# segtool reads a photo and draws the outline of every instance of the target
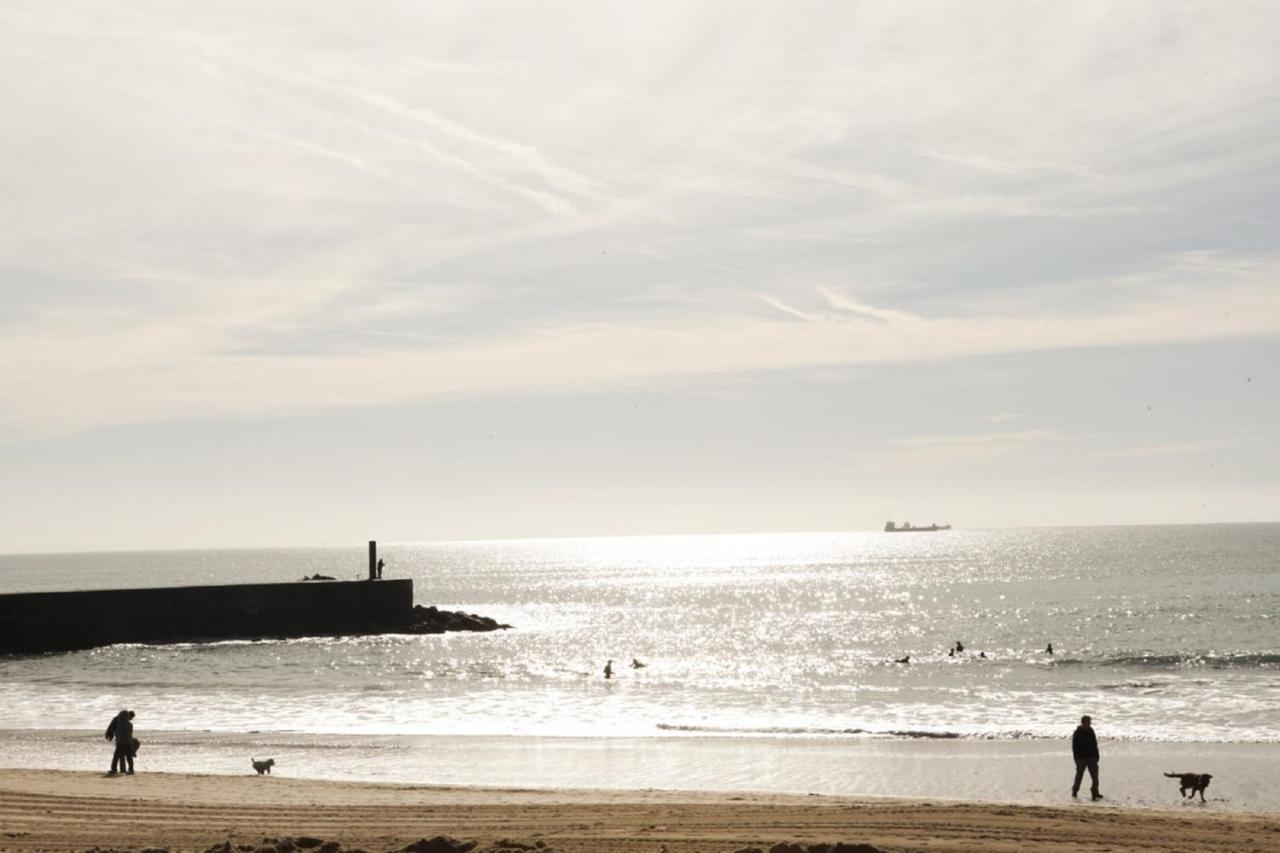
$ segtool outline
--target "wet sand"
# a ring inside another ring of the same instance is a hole
[[[150,773],[244,775],[252,756],[275,758],[277,778],[495,788],[705,791],[1010,803],[1050,806],[1072,805],[1068,792],[1074,769],[1068,742],[1041,740],[695,737],[606,738],[322,735],[294,733],[143,732],[137,769]],[[1181,801],[1175,781],[1163,777],[1164,771],[1213,773],[1207,809],[1280,814],[1280,744],[1143,743],[1104,741],[1101,779],[1108,805],[1150,809],[1201,808]],[[0,766],[90,771],[107,769],[112,750],[99,731],[13,730]]]
[[[311,836],[340,844],[343,850],[396,851],[420,839],[443,835],[478,842],[477,850],[503,850],[502,840],[562,853],[617,851],[730,853],[753,847],[765,851],[779,842],[800,843],[800,851],[817,844],[866,844],[883,851],[1145,851],[1280,851],[1280,815],[1197,808],[1154,810],[1083,802],[1059,807],[989,803],[752,794],[690,793],[663,791],[533,790],[369,784],[272,777],[150,773],[112,778],[91,771],[0,770],[0,851],[168,849],[203,851],[224,841],[251,851],[268,838]]]

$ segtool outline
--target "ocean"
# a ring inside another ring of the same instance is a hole
[[[869,532],[379,544],[388,577],[413,577],[417,603],[488,615],[515,627],[492,633],[109,647],[76,653],[0,657],[0,700],[16,747],[0,757],[9,766],[96,768],[110,759],[100,731],[120,707],[136,710],[142,767],[203,772],[246,772],[249,758],[273,753],[283,774],[423,783],[686,788],[928,796],[982,796],[1037,801],[1061,797],[1062,746],[1082,714],[1092,714],[1106,757],[1121,757],[1110,778],[1205,768],[1150,766],[1151,761],[1217,762],[1259,783],[1229,800],[1240,808],[1280,808],[1262,780],[1280,769],[1280,523],[886,533]],[[365,542],[339,547],[0,556],[0,592],[283,581],[317,573],[352,579],[365,574]],[[1169,791],[1155,784],[1130,801],[1150,805]],[[994,763],[1008,776],[992,780],[973,768]]]

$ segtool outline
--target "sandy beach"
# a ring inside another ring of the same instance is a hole
[[[642,791],[532,790],[367,784],[265,777],[150,773],[115,778],[84,771],[0,770],[0,851],[168,849],[202,851],[228,841],[231,851],[261,849],[265,839],[309,839],[340,844],[341,850],[398,851],[420,840],[443,836],[476,843],[476,850],[627,851],[728,853],[753,848],[764,851],[784,842],[800,852],[822,844],[868,845],[863,851],[1122,851],[1280,851],[1280,815],[1225,812],[1208,809],[1147,810],[1081,803],[1060,807],[886,799]]]

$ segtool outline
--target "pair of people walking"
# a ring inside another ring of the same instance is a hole
[[[108,775],[116,775],[121,773],[131,776],[134,772],[134,760],[140,742],[133,735],[133,720],[136,714],[131,710],[122,709],[112,720],[105,733],[106,740],[115,740],[115,749]]]

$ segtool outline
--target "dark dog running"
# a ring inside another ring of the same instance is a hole
[[[1193,798],[1198,791],[1202,802],[1205,802],[1204,793],[1205,789],[1209,786],[1212,774],[1181,773],[1165,773],[1164,776],[1171,778],[1178,778],[1180,782],[1180,792],[1184,798]]]
[[[271,774],[271,767],[275,764],[274,759],[270,758],[262,761],[251,759],[251,764],[258,775]]]

